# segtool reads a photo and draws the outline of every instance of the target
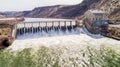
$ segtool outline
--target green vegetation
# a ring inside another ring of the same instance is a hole
[[[100,49],[94,49],[90,47],[88,47],[84,50],[81,50],[80,52],[82,55],[82,59],[81,57],[82,61],[79,63],[76,62],[80,61],[78,57],[64,57],[62,56],[66,50],[69,50],[67,49],[63,50],[58,47],[56,48],[50,48],[42,46],[37,51],[33,51],[33,49],[25,49],[21,51],[17,51],[3,50],[0,51],[0,67],[70,67],[65,64],[69,64],[69,62],[72,64],[72,66],[77,67],[120,67],[120,53],[116,51],[119,51],[115,49],[113,49],[110,47],[101,46]],[[84,59],[87,58],[87,60]],[[68,58],[70,59],[66,59],[67,58]],[[69,61],[68,63],[67,60]]]

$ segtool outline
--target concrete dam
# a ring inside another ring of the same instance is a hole
[[[50,20],[52,21],[48,20],[44,21],[41,20],[37,21],[30,21],[26,22],[28,21],[18,23],[16,26],[16,38],[20,39],[18,38],[25,38],[23,39],[28,38],[32,37],[31,38],[34,36],[35,37],[42,37],[46,36],[50,37],[48,36],[62,35],[75,34],[79,33],[79,30],[76,28],[78,28],[78,24],[80,24],[75,20]]]

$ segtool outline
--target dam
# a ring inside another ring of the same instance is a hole
[[[0,44],[0,48],[3,48],[4,45],[5,47],[4,43],[8,42],[10,44],[7,44],[8,47],[14,40],[19,39],[29,39],[38,38],[45,37],[60,36],[75,34],[76,34],[80,33],[78,27],[79,29],[79,22],[73,19],[50,19],[46,18],[48,19],[42,18],[3,18],[5,19],[0,19],[0,41],[1,39]]]
[[[30,19],[30,18],[22,22],[16,24],[16,29],[15,27],[16,31],[16,38],[21,39],[22,38],[26,39],[24,38],[30,38],[30,37],[35,35],[37,37],[42,37],[47,36],[47,37],[51,36],[67,34],[73,33],[76,34],[80,32],[77,30],[79,22],[75,21],[77,20],[63,19],[46,19],[48,20],[38,18]]]

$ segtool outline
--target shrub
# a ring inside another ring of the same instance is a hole
[[[81,64],[76,62],[80,61],[79,58],[75,57],[66,57],[62,58],[62,54],[65,53],[66,50],[68,50],[67,48],[65,51],[61,49],[58,48],[60,47],[54,48],[50,48],[42,46],[38,49],[40,50],[34,51],[31,49],[30,48],[22,50],[23,51],[17,51],[5,50],[1,50],[0,53],[0,67],[65,67],[65,63],[66,64],[72,63],[72,66],[77,67],[79,67],[79,64]],[[99,49],[95,49],[90,47],[87,47],[86,49],[79,51],[82,56],[84,57],[80,58],[82,59],[81,66],[82,67],[119,67],[120,65],[120,53],[110,47],[101,46]],[[61,61],[62,59],[62,63],[61,65]],[[65,59],[68,58],[70,59]],[[85,59],[87,60],[84,60]]]

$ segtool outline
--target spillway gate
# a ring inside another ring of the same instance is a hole
[[[54,34],[54,32],[60,32],[60,31],[64,32],[69,31],[69,32],[76,28],[78,26],[78,22],[74,20],[72,21],[41,21],[27,22],[22,22],[17,24],[16,27],[17,28],[16,31],[16,38],[18,38],[20,36],[27,34],[27,35],[32,34],[40,33],[38,34],[42,33],[43,34],[48,33],[48,34],[52,31],[54,31],[50,34]]]

